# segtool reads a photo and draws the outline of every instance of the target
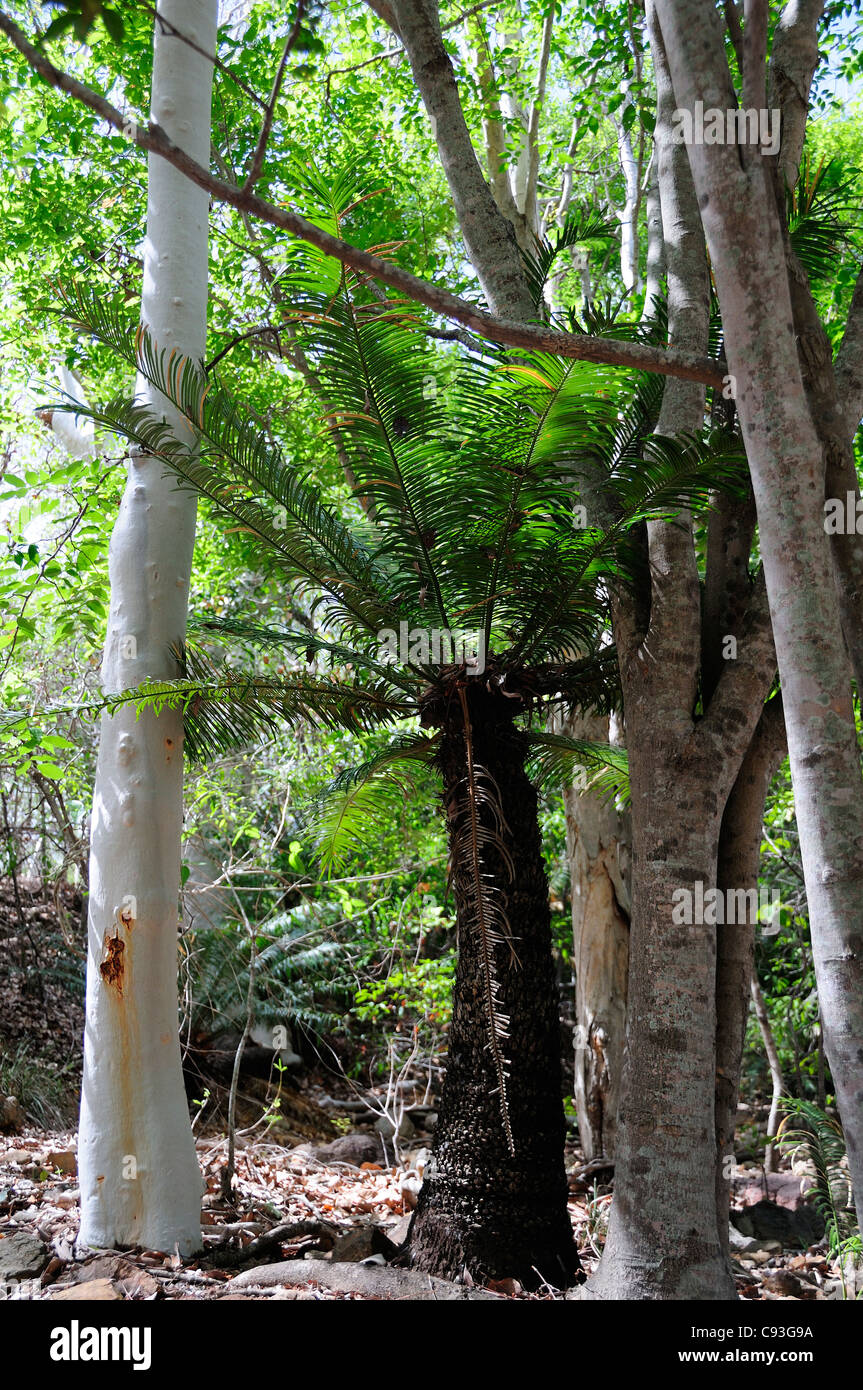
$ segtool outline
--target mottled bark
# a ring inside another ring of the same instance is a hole
[[[818,61],[818,24],[824,9],[824,0],[787,0],[774,32],[769,69],[768,104],[781,110],[781,137],[779,168],[789,187],[796,186],[805,136],[810,86]]]
[[[651,594],[648,628],[640,631],[627,604],[616,605],[615,635],[620,656],[628,745],[639,752],[631,761],[633,833],[633,899],[626,1051],[615,1168],[615,1196],[605,1250],[585,1295],[597,1299],[733,1299],[734,1287],[718,1233],[715,1191],[716,1149],[712,1079],[715,1069],[715,927],[706,922],[680,923],[680,891],[705,894],[716,885],[718,837],[723,809],[770,684],[770,638],[762,585],[751,591],[735,662],[725,663],[703,718],[695,722],[701,642],[698,577],[689,519],[677,527],[650,525]],[[684,149],[669,140],[671,97],[668,68],[652,5],[648,5],[648,25],[658,89],[657,155],[668,273],[670,336],[675,342],[706,342],[709,310],[704,243]],[[704,414],[704,394],[678,389],[664,393],[659,429],[666,434],[699,429]]]
[[[437,0],[391,0],[389,5],[410,62],[414,78],[428,114],[466,248],[491,308],[497,313],[530,322],[537,316],[524,276],[521,259],[513,228],[499,209],[481,171],[463,113],[450,58],[445,47],[441,31]]]
[[[572,899],[573,961],[575,976],[574,1094],[577,1111],[580,1143],[586,1159],[614,1158],[625,1036],[631,895],[631,818],[611,802],[571,784],[564,789],[567,847]],[[603,742],[609,739],[609,720],[595,716],[567,719],[562,729],[569,736]]]
[[[790,246],[786,245],[789,284],[801,371],[810,411],[822,448],[825,472],[825,497],[841,499],[844,511],[848,494],[852,494],[855,504],[861,497],[852,445],[854,430],[849,430],[845,404],[839,396],[833,366],[831,344],[817,311],[806,274]],[[858,689],[863,693],[863,539],[855,530],[849,533],[841,531],[831,535],[832,562],[843,631]]]
[[[475,875],[467,870],[459,838],[465,834],[465,800],[468,795],[466,738],[460,719],[446,714],[440,761],[444,782],[458,926],[458,961],[443,1094],[431,1159],[427,1166],[410,1237],[411,1263],[441,1277],[514,1277],[535,1285],[538,1273],[559,1287],[569,1285],[579,1266],[567,1209],[567,1186],[563,1155],[565,1131],[560,1060],[560,1030],[552,953],[548,893],[537,817],[537,796],[523,769],[525,738],[513,727],[511,702],[475,683],[467,685],[473,760],[486,786],[495,786],[500,799],[496,816],[485,798],[478,802],[477,861],[485,882],[499,889],[500,905],[511,930],[518,963],[513,965],[504,941],[492,946],[498,982],[497,1009],[509,1020],[504,1049],[508,1073],[506,1090],[513,1151],[507,1143],[495,1064],[489,1044],[486,979],[475,898]],[[504,853],[494,843],[499,834]]]
[[[847,1142],[852,1181],[863,1192],[863,804],[848,656],[845,650],[828,543],[823,524],[824,459],[801,377],[779,217],[759,155],[733,146],[691,145],[689,153],[721,303],[729,369],[737,382],[737,404],[750,464],[781,682],[825,1042]],[[725,110],[735,103],[717,15],[693,0],[656,0],[679,105],[693,108],[696,99]]]
[[[723,1248],[727,1254],[730,1198],[730,1178],[725,1160],[733,1157],[733,1144],[753,961],[754,928],[751,921],[717,925],[715,1122],[717,1147],[716,1194],[718,1229]],[[785,736],[780,697],[773,698],[765,707],[725,807],[720,836],[716,886],[725,891],[757,890],[764,807],[770,783],[785,753]]]
[[[850,437],[855,434],[863,416],[863,268],[856,281],[844,335],[836,358],[835,375],[837,393],[845,409],[847,430]]]

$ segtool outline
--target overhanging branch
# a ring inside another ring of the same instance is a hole
[[[441,316],[461,324],[487,340],[504,346],[545,351],[564,357],[656,373],[715,386],[722,385],[725,372],[724,364],[691,352],[556,331],[542,325],[499,318],[389,262],[326,233],[292,209],[274,206],[250,191],[215,176],[169,140],[163,128],[152,122],[147,125],[131,124],[132,141],[141,148],[162,157],[217,199],[287,232],[346,265],[384,283]],[[0,29],[46,83],[74,97],[120,133],[131,131],[129,119],[107,100],[69,74],[55,67],[8,16],[0,11]]]

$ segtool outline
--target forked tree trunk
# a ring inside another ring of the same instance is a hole
[[[753,484],[780,676],[826,1052],[835,1085],[855,1194],[863,1192],[863,841],[863,799],[848,655],[844,643],[823,510],[825,481],[824,457],[801,375],[780,221],[770,180],[757,152],[743,147],[693,144],[688,149],[722,309],[729,372],[737,382],[737,403]],[[733,109],[735,102],[718,13],[693,0],[656,0],[679,106],[692,111],[699,100],[706,108]]]
[[[513,1277],[532,1285],[540,1275],[557,1286],[568,1286],[579,1266],[567,1209],[559,1022],[552,954],[548,889],[541,849],[536,793],[524,772],[524,737],[512,725],[511,702],[477,684],[469,688],[473,757],[485,785],[496,786],[499,796],[501,838],[511,861],[511,877],[498,850],[480,835],[480,872],[501,891],[500,904],[510,924],[518,965],[511,965],[505,943],[492,948],[499,983],[498,1008],[509,1020],[507,1102],[514,1152],[510,1152],[504,1128],[495,1064],[489,1045],[483,953],[474,900],[474,876],[466,870],[459,838],[464,835],[467,788],[466,744],[462,726],[446,727],[441,754],[458,921],[458,959],[444,1088],[434,1143],[411,1232],[411,1260],[415,1267],[443,1277]],[[479,802],[480,831],[493,832],[495,823],[487,802]]]
[[[182,808],[182,722],[178,712],[147,713],[137,721],[132,709],[103,719],[92,814],[85,1053],[78,1155],[81,1193],[80,1244],[87,1246],[140,1245],[185,1254],[199,1248],[201,1184],[181,1073],[178,1037],[177,938]],[[139,456],[131,458],[126,488],[110,545],[111,606],[103,667],[103,688],[113,693],[150,678],[177,674],[169,647],[184,636],[196,515],[194,496],[179,491],[156,459]],[[202,357],[206,327],[208,196],[156,155],[150,157],[142,318],[159,346]],[[209,157],[211,92],[218,0],[161,0],[159,14],[196,43],[196,50],[156,22],[151,113],[175,142],[204,165]],[[188,438],[188,425],[142,382],[139,394]]]

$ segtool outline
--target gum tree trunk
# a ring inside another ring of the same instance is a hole
[[[729,1160],[733,1161],[733,1146],[743,1052],[753,970],[754,927],[750,922],[717,925],[716,1011],[717,1015],[715,1112],[718,1163],[716,1173],[717,1222],[724,1251],[728,1252],[730,1193]],[[766,705],[725,808],[720,836],[717,881],[720,890],[757,890],[764,809],[770,783],[786,751],[781,699],[775,698]]]
[[[201,1183],[182,1080],[178,1037],[177,940],[182,803],[182,723],[178,712],[147,713],[138,721],[131,710],[103,719],[92,814],[85,1053],[78,1154],[81,1194],[80,1243],[84,1246],[140,1245],[185,1254],[199,1248]],[[196,515],[194,495],[178,491],[157,460],[140,456],[131,458],[126,488],[110,545],[111,606],[102,672],[104,689],[114,693],[150,677],[177,675],[168,647],[184,636]],[[142,319],[161,348],[176,348],[196,359],[203,356],[206,327],[208,196],[158,156],[150,156]],[[189,154],[205,165],[209,157],[211,92],[218,0],[162,0],[158,13],[195,42],[201,53],[155,23],[152,115]],[[188,437],[188,429],[145,383],[139,383],[139,394]]]
[[[499,943],[493,949],[499,986],[498,1008],[510,1020],[504,1050],[508,1066],[507,1097],[514,1152],[507,1145],[493,1055],[489,1047],[483,957],[471,873],[467,871],[459,840],[465,834],[466,748],[463,727],[446,727],[441,754],[458,920],[458,959],[445,1081],[431,1160],[427,1167],[409,1242],[413,1266],[442,1277],[459,1278],[466,1269],[473,1278],[513,1277],[535,1286],[538,1272],[557,1287],[568,1287],[579,1267],[567,1207],[559,1024],[552,953],[548,894],[537,815],[537,795],[524,773],[524,737],[512,726],[510,701],[469,688],[473,759],[499,791],[500,833],[513,870],[511,877],[497,848],[481,839],[481,873],[500,887],[500,904],[510,924],[519,964],[510,965],[507,945]],[[495,820],[486,802],[480,802],[480,827],[493,833]]]
[[[574,1088],[580,1143],[586,1159],[614,1158],[625,1034],[631,901],[629,879],[631,832],[629,816],[596,795],[568,784],[564,789],[567,847],[572,895],[573,963],[576,978],[575,999]],[[597,717],[566,722],[563,730],[570,736],[604,741],[609,735],[609,720]]]
[[[729,371],[737,381],[737,404],[752,477],[780,676],[826,1051],[834,1081],[855,1193],[863,1191],[863,803],[849,659],[844,643],[823,514],[825,476],[822,444],[812,418],[799,365],[781,226],[769,176],[757,151],[740,147],[691,145],[688,150],[721,303]],[[691,0],[656,0],[679,106],[693,110],[696,99],[724,111],[735,104],[717,12]],[[764,78],[753,92],[754,106],[764,105]]]
[[[626,1046],[615,1161],[615,1193],[603,1258],[582,1294],[587,1298],[657,1300],[733,1300],[736,1292],[718,1234],[714,1177],[717,1159],[714,1121],[716,926],[695,903],[716,886],[717,850],[722,813],[772,678],[769,631],[763,587],[751,591],[737,661],[725,664],[703,716],[696,720],[701,652],[700,589],[690,519],[684,513],[675,525],[653,523],[647,528],[651,577],[646,616],[624,601],[615,604],[615,634],[620,663],[628,746],[639,753],[630,763],[633,833],[633,894]],[[709,289],[704,240],[685,152],[670,139],[673,92],[653,5],[647,4],[648,26],[657,84],[657,165],[668,278],[669,336],[676,344],[707,344]],[[704,390],[686,382],[667,383],[656,432],[665,435],[699,431],[704,418]],[[689,896],[690,914],[679,912],[681,891]]]

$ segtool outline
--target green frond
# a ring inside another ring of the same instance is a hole
[[[342,872],[353,856],[374,842],[379,833],[394,821],[403,805],[406,794],[417,795],[416,779],[410,775],[409,768],[431,767],[437,754],[438,739],[424,734],[412,733],[398,736],[383,748],[356,766],[346,769],[319,793],[309,815],[308,822],[324,872]]]
[[[803,1145],[815,1171],[814,1204],[824,1218],[831,1250],[837,1251],[844,1239],[851,1235],[857,1225],[849,1194],[850,1182],[847,1171],[840,1166],[846,1155],[845,1139],[839,1119],[826,1114],[816,1105],[808,1100],[783,1097],[780,1104],[786,1115],[780,1124],[777,1136],[780,1146],[785,1149]]]
[[[358,682],[320,677],[261,676],[214,666],[204,654],[184,647],[177,652],[185,675],[175,680],[146,680],[134,688],[105,696],[93,709],[103,708],[111,715],[132,705],[138,718],[147,709],[157,715],[165,707],[183,712],[185,748],[191,761],[203,760],[247,745],[266,735],[272,736],[281,723],[294,724],[302,721],[355,732],[368,731],[414,713],[412,705],[386,680],[364,686]]]
[[[564,250],[579,246],[598,248],[605,252],[617,239],[616,225],[586,205],[570,208],[565,217],[563,224],[548,237],[536,237],[533,251],[522,250],[521,254],[531,294],[538,310],[541,306],[545,287],[555,260]]]
[[[795,188],[786,194],[789,235],[792,248],[813,284],[832,277],[843,254],[853,247],[852,232],[860,229],[860,211],[854,176],[845,169],[840,159],[823,159],[815,166],[810,151],[805,151],[802,159],[799,178]]]
[[[629,799],[628,759],[625,750],[609,745],[571,738],[564,735],[531,730],[528,736],[529,744],[526,766],[528,774],[536,786],[551,790],[560,790],[562,786],[575,782],[577,790],[595,794],[604,800],[615,798],[625,801]]]

